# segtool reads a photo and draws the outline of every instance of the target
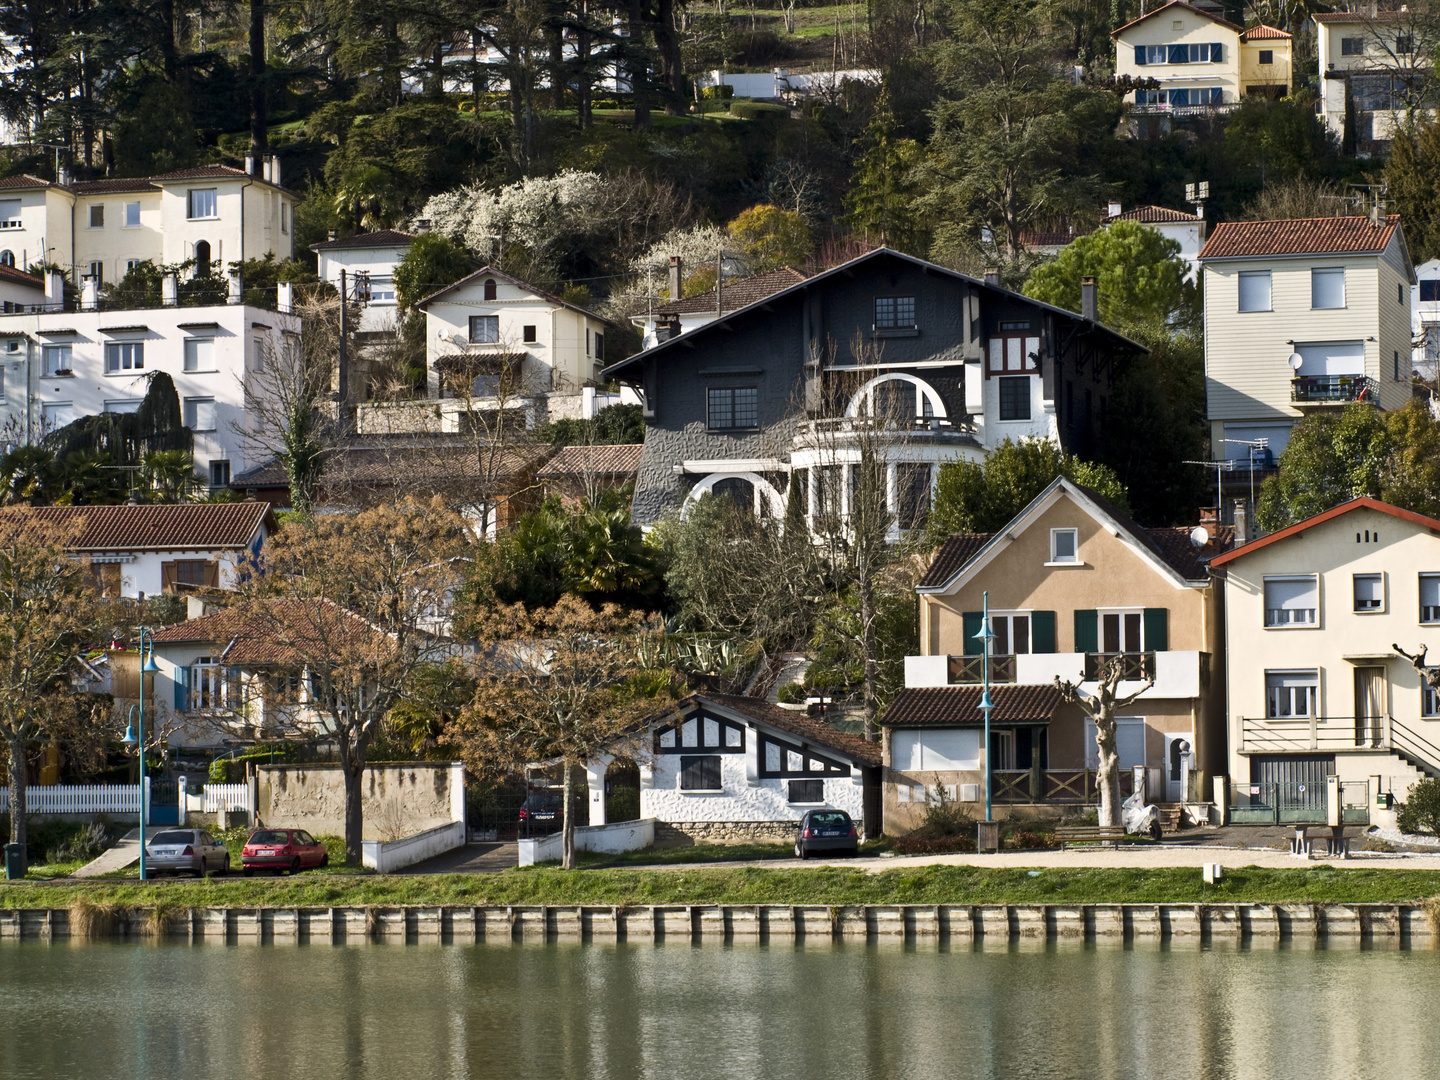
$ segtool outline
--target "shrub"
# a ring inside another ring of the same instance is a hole
[[[715,86],[708,86],[701,89],[701,100],[728,100],[733,98],[734,90],[733,86],[727,85],[719,85]]]
[[[777,700],[782,703],[789,704],[804,704],[807,698],[807,692],[804,686],[798,683],[788,683],[781,686],[777,692]]]
[[[922,836],[917,832],[895,839],[892,849],[901,855],[920,855],[959,852],[973,852],[976,848],[976,837],[972,835],[960,835],[933,837]]]
[[[788,110],[782,105],[742,100],[731,103],[730,114],[738,118],[752,120],[767,116],[786,115]]]
[[[1402,832],[1410,834],[1427,834],[1440,836],[1440,779],[1427,778],[1413,785],[1405,802],[1397,804],[1397,824]]]
[[[918,839],[967,838],[973,847],[974,839],[974,821],[965,807],[948,795],[944,786],[937,783],[927,792],[927,803],[924,822],[909,835]]]

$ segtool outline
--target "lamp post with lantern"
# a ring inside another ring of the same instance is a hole
[[[140,685],[138,706],[132,706],[127,719],[127,730],[122,741],[123,745],[136,747],[138,760],[139,819],[139,843],[140,847],[139,866],[141,881],[147,880],[145,837],[146,818],[144,745],[145,681],[147,675],[152,675],[160,670],[153,659],[153,635],[146,627],[139,627]]]

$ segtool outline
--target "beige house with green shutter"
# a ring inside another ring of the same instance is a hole
[[[954,535],[942,546],[918,588],[921,655],[906,658],[906,685],[885,713],[884,797],[887,832],[900,833],[919,825],[935,784],[983,814],[985,769],[988,756],[996,815],[1056,813],[1063,805],[1095,802],[1094,729],[1078,707],[1064,704],[1053,684],[1057,676],[1091,690],[1099,663],[1119,655],[1136,677],[1120,686],[1126,694],[1152,674],[1156,683],[1118,722],[1117,739],[1125,793],[1130,793],[1133,766],[1145,766],[1148,799],[1162,803],[1209,802],[1210,776],[1225,772],[1224,691],[1220,597],[1208,574],[1208,560],[1229,549],[1232,530],[1212,522],[1198,527],[1145,529],[1098,495],[1061,477],[995,535]],[[990,747],[982,747],[979,703],[984,667],[977,640],[987,591],[993,634],[990,676],[994,706]]]

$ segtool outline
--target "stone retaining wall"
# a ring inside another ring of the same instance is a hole
[[[656,820],[654,848],[688,847],[703,844],[793,843],[796,836],[796,823],[792,821],[682,821],[666,822]]]
[[[1282,941],[1320,944],[1333,940],[1404,948],[1437,945],[1436,929],[1422,904],[1281,904],[863,905],[450,906],[381,906],[170,909],[160,918],[149,908],[124,909],[85,929],[91,938],[167,938],[221,943],[243,941],[283,944],[376,940],[464,943],[560,940],[709,942],[782,940],[929,942],[987,946],[1014,942],[1221,943],[1273,949]],[[67,909],[0,909],[0,940],[71,938],[71,915]]]

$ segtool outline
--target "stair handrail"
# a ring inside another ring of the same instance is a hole
[[[1419,758],[1428,771],[1440,776],[1440,748],[1393,717],[1390,717],[1391,739],[1393,748],[1402,748],[1401,743],[1411,745],[1403,747],[1412,756]]]

